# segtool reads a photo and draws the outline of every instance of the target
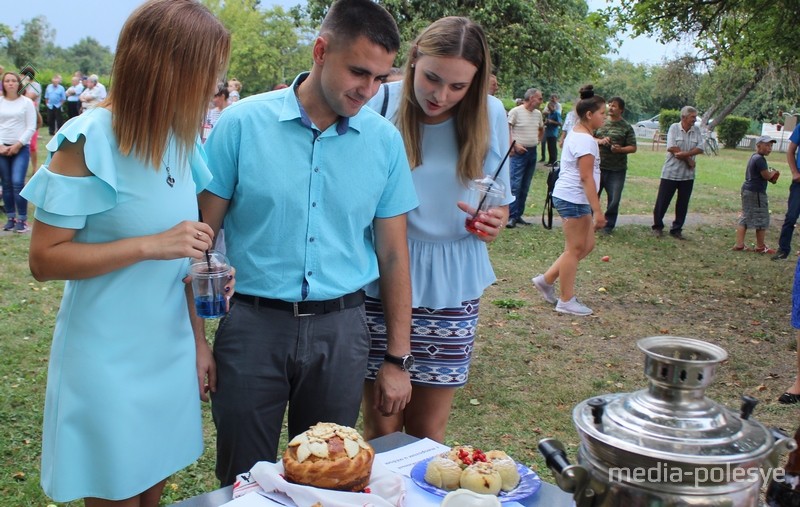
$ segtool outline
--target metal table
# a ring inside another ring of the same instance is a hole
[[[527,507],[572,507],[572,496],[562,491],[557,487],[543,481],[540,489],[536,494],[520,502]],[[232,485],[217,490],[190,498],[173,505],[173,507],[219,507],[232,499]],[[376,453],[386,452],[417,441],[417,438],[400,432],[396,432],[370,441]]]

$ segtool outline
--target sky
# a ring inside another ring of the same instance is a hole
[[[25,0],[21,5],[25,8],[4,9],[0,18],[0,22],[20,31],[22,22],[43,14],[56,32],[55,41],[56,45],[66,48],[75,44],[89,35],[114,51],[118,34],[124,22],[133,10],[142,3],[142,0],[83,0],[77,4],[78,8],[69,8],[53,0]],[[636,63],[658,64],[666,57],[673,57],[688,47],[672,44],[666,46],[646,37],[639,37],[634,39],[625,38],[617,52],[607,55],[612,58],[624,58]],[[304,0],[263,0],[262,4],[268,7],[279,5],[290,7]],[[598,10],[606,6],[606,0],[586,0],[591,10]]]

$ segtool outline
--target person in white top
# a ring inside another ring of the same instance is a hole
[[[553,191],[553,204],[562,218],[565,241],[565,250],[545,273],[535,277],[531,280],[547,302],[555,305],[555,310],[564,313],[583,316],[592,314],[592,310],[578,301],[574,294],[574,287],[578,263],[593,250],[595,243],[594,231],[605,226],[606,220],[601,210],[598,194],[600,180],[599,149],[593,132],[604,124],[605,100],[599,96],[595,96],[592,84],[581,88],[580,99],[575,108],[579,120],[564,142],[560,174]],[[560,278],[560,298],[556,298],[553,285]]]
[[[105,98],[105,91],[99,87],[98,80],[98,76],[93,74],[89,76],[86,82],[86,87],[80,95],[80,100],[83,105],[82,110],[85,111],[95,107]]]
[[[27,201],[19,195],[24,185],[30,157],[29,144],[36,127],[36,113],[34,103],[28,98],[19,94],[21,85],[20,76],[12,72],[5,72],[2,81],[2,98],[0,98],[0,178],[2,182],[4,207],[8,220],[2,230],[7,231],[13,230],[22,233],[27,231]]]

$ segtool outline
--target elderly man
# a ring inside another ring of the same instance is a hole
[[[91,74],[85,81],[85,89],[80,95],[80,100],[82,103],[82,110],[85,111],[94,108],[102,101],[105,96],[102,89],[98,86],[98,75]]]
[[[703,153],[702,145],[703,141],[699,127],[694,125],[697,117],[697,110],[690,106],[686,106],[681,109],[681,119],[679,123],[672,124],[668,130],[666,159],[662,169],[661,179],[653,212],[654,217],[653,234],[658,237],[662,237],[664,225],[663,218],[677,190],[678,195],[675,210],[675,219],[670,230],[670,235],[675,238],[681,240],[687,239],[682,235],[682,230],[687,214],[695,176],[695,156]]]
[[[508,115],[510,130],[511,140],[516,142],[512,151],[510,161],[511,172],[510,176],[512,193],[516,199],[510,206],[510,214],[507,228],[514,228],[517,224],[528,225],[522,217],[530,185],[536,168],[537,156],[536,150],[544,135],[544,123],[542,113],[538,110],[543,98],[541,91],[531,88],[525,92],[523,104],[512,109]]]

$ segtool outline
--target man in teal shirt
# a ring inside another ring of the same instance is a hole
[[[275,461],[285,409],[288,403],[289,439],[321,420],[354,427],[357,419],[369,348],[369,335],[364,318],[362,287],[379,277],[387,311],[388,354],[399,357],[410,353],[410,288],[405,214],[418,205],[402,139],[392,124],[364,105],[390,73],[400,40],[395,21],[384,9],[370,0],[338,0],[331,8],[313,45],[312,72],[298,76],[290,88],[246,98],[227,108],[205,144],[214,180],[199,198],[204,218],[217,232],[224,217],[227,254],[237,270],[237,286],[229,314],[221,321],[215,340],[216,387],[210,375],[212,411],[217,430],[217,476],[225,486],[260,460]],[[379,410],[388,415],[403,409],[411,394],[410,376],[401,366],[386,362],[379,373]]]

